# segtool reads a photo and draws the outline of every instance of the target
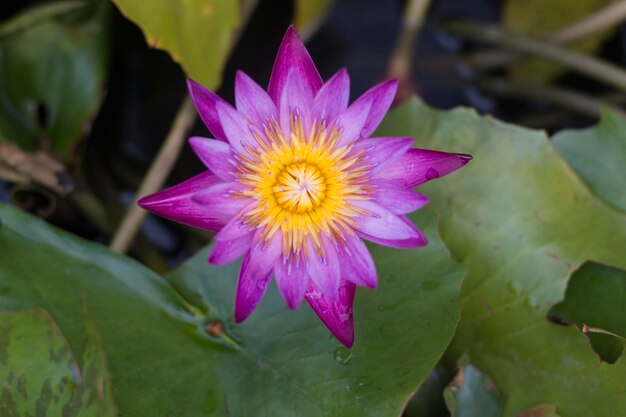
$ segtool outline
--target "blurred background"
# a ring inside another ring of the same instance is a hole
[[[564,128],[589,126],[597,121],[603,105],[621,112],[626,94],[616,92],[610,69],[623,66],[625,59],[624,1],[590,0],[434,0],[426,3],[426,9],[409,11],[411,3],[399,0],[325,0],[313,1],[264,0],[241,3],[243,26],[236,29],[217,93],[232,102],[235,71],[240,68],[262,85],[267,85],[275,54],[286,27],[295,21],[324,79],[345,66],[352,79],[351,97],[355,98],[373,84],[391,76],[401,80],[398,102],[415,94],[432,106],[443,109],[466,105],[503,120],[551,132]],[[13,203],[81,236],[105,244],[111,241],[145,174],[165,139],[186,95],[185,72],[167,53],[157,48],[160,40],[146,39],[138,27],[123,16],[113,3],[105,1],[23,1],[0,2],[0,201]],[[127,251],[157,271],[172,268],[210,240],[210,234],[149,216]],[[202,165],[185,144],[170,173],[165,167],[166,184],[179,182],[203,170]],[[192,119],[186,136],[209,134],[198,118]],[[573,45],[571,57],[559,44]],[[546,48],[541,39],[551,39],[553,47]],[[204,40],[204,48],[212,48],[211,40]],[[527,59],[531,56],[546,57],[550,60]]]

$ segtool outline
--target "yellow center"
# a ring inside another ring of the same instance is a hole
[[[256,228],[264,228],[260,238],[264,241],[279,232],[283,235],[283,255],[306,253],[306,242],[308,237],[320,254],[324,253],[321,241],[321,233],[326,234],[340,243],[345,232],[352,234],[356,225],[354,217],[368,213],[349,202],[367,199],[371,190],[367,186],[369,168],[363,161],[363,152],[352,152],[352,145],[336,147],[342,133],[336,128],[327,129],[322,121],[314,124],[309,134],[305,136],[300,117],[291,115],[291,137],[287,140],[276,122],[268,122],[262,133],[254,133],[259,146],[255,149],[245,147],[249,155],[239,156],[238,177],[240,182],[252,188],[239,195],[253,198],[258,204],[244,216],[244,221]]]

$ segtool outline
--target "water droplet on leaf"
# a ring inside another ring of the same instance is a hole
[[[339,347],[334,351],[333,356],[336,361],[340,363],[345,364],[351,359],[351,352],[347,350],[347,349],[343,347]]]

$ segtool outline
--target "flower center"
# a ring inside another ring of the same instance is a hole
[[[279,174],[273,189],[276,200],[284,209],[293,212],[301,213],[308,212],[319,207],[325,196],[324,192],[326,188],[326,180],[321,171],[314,165],[306,163],[296,163],[285,167],[283,171]]]
[[[241,194],[256,200],[257,204],[244,217],[244,221],[255,229],[263,228],[261,239],[272,238],[277,232],[282,234],[284,255],[291,253],[297,254],[306,247],[308,238],[318,251],[323,252],[322,234],[340,242],[346,232],[352,234],[357,222],[352,218],[366,213],[351,203],[351,201],[368,199],[371,191],[367,185],[369,177],[369,167],[363,162],[361,153],[354,152],[351,145],[337,147],[342,132],[335,128],[326,128],[323,121],[315,123],[309,134],[305,136],[299,116],[291,115],[291,134],[289,138],[285,138],[280,127],[273,121],[266,124],[262,133],[254,133],[259,147],[247,150],[249,155],[239,155],[238,180],[250,188]]]

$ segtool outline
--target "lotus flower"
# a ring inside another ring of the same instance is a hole
[[[353,304],[356,286],[377,288],[377,274],[374,262],[362,239],[393,248],[414,248],[427,244],[427,238],[405,215],[424,206],[429,199],[411,189],[421,184],[454,171],[467,163],[471,156],[411,148],[413,139],[405,137],[369,138],[388,110],[396,93],[397,83],[393,80],[378,84],[349,105],[349,76],[344,68],[324,83],[294,28],[289,27],[278,51],[267,92],[241,71],[237,72],[235,86],[235,108],[193,80],[188,81],[189,90],[200,116],[215,139],[192,137],[189,144],[209,170],[184,182],[139,200],[140,206],[162,217],[218,233],[208,262],[217,265],[227,264],[243,256],[236,294],[234,317],[240,323],[251,314],[263,296],[272,277],[289,308],[296,309],[304,299],[340,342],[350,349],[354,339]]]

